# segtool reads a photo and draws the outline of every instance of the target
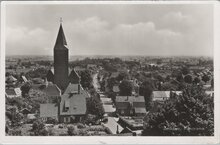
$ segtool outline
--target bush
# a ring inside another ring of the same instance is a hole
[[[46,122],[48,124],[58,124],[58,120],[51,117],[49,117]]]
[[[49,134],[48,130],[45,128],[41,130],[40,130],[38,135],[41,136],[48,136]]]
[[[77,134],[77,128],[75,126],[71,125],[66,128],[68,129],[67,132],[69,136],[76,136]]]
[[[80,131],[79,129],[78,135],[83,136],[88,136],[90,134],[87,134],[87,131],[82,129]]]
[[[84,121],[86,124],[93,124],[91,125],[95,124],[96,120],[96,116],[91,114],[87,114],[87,115]]]
[[[42,120],[37,120],[33,123],[32,128],[33,133],[34,131],[34,135],[39,136],[37,135],[41,136],[45,136],[48,135],[48,131],[46,130],[44,122],[40,121]]]
[[[21,129],[14,129],[10,130],[10,131],[9,135],[16,136],[21,136]]]
[[[54,129],[53,128],[49,128],[48,131],[48,135],[50,136],[54,136],[55,134]]]
[[[80,123],[78,123],[77,126],[77,128],[81,129],[86,127],[84,124]]]

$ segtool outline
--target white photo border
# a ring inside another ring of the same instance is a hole
[[[0,110],[1,117],[0,118],[0,143],[3,144],[215,144],[220,143],[220,130],[219,126],[220,118],[220,88],[220,58],[220,36],[220,1],[6,1],[1,1],[1,45],[0,60],[1,64],[0,73],[0,97],[1,95],[0,103],[2,108]],[[49,4],[53,5],[64,4],[213,4],[214,28],[214,62],[214,110],[214,119],[215,123],[214,130],[214,136],[206,137],[207,136],[193,137],[187,137],[183,136],[179,137],[173,136],[160,137],[144,136],[129,137],[125,136],[91,136],[87,137],[81,136],[76,136],[72,137],[66,136],[49,136],[44,137],[34,136],[5,136],[5,74],[5,24],[5,18],[6,6],[12,4],[35,4],[40,5]]]

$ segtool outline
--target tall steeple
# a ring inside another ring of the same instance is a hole
[[[66,48],[67,50],[67,44],[63,29],[62,24],[62,18],[60,21],[60,26],[58,34],[55,45],[54,49],[62,49]]]
[[[65,90],[68,85],[69,82],[68,77],[68,58],[68,51],[67,44],[63,29],[62,25],[62,21],[60,24],[60,26],[56,41],[54,48],[54,83],[63,91]]]

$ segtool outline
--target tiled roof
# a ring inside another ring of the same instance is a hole
[[[57,86],[56,84],[49,83],[43,91],[48,95],[46,96],[60,96],[61,95],[61,91]]]
[[[55,104],[40,104],[40,117],[57,117],[58,115],[58,106]]]
[[[63,95],[61,97],[60,110],[60,114],[63,115],[81,115],[86,113],[86,99],[88,96],[88,94],[83,89],[80,84],[80,92],[78,92],[78,84],[69,84]],[[69,109],[65,110],[65,104],[69,104]]]
[[[116,110],[116,108],[112,108],[114,107],[112,105],[108,105],[104,104],[103,106],[105,113],[109,113],[117,111]]]
[[[15,89],[6,89],[6,94],[9,95],[16,95],[15,91],[13,90]]]
[[[111,74],[110,78],[114,78],[118,77],[119,73],[120,72],[115,72],[111,73]]]
[[[35,119],[36,118],[35,114],[27,114],[27,118],[30,119]]]
[[[100,98],[103,104],[108,104],[112,103],[112,102],[111,98]]]
[[[108,121],[105,125],[105,123],[103,123],[104,126],[109,128],[112,133],[115,134],[117,133],[117,127],[118,129],[119,134],[124,128],[117,123],[116,118],[112,117],[108,117]]]
[[[62,25],[61,23],[59,30],[55,45],[54,49],[67,49],[67,44],[66,40],[62,26]]]
[[[5,91],[7,96],[12,96],[16,97],[21,96],[21,92],[20,88],[12,88],[10,89],[6,89]]]
[[[145,96],[116,96],[116,102],[145,102],[144,97]]]
[[[68,94],[64,94],[64,96],[63,94],[61,98],[60,109],[60,115],[82,115],[86,113],[86,97],[82,94],[72,94],[74,95]],[[65,106],[66,108],[68,103],[68,109],[65,109]]]
[[[162,100],[170,98],[170,93],[171,91],[153,91],[152,93],[153,101],[162,101]],[[174,92],[177,96],[178,95],[182,94],[182,91],[172,91],[173,94]]]
[[[70,75],[72,71],[72,69],[70,68],[68,68],[68,75]],[[51,73],[54,74],[54,68],[52,67],[49,71],[53,72]]]
[[[146,113],[146,109],[141,107],[140,108],[138,107],[133,108],[135,109],[135,113]]]
[[[65,91],[64,90],[64,94],[74,93],[78,93],[78,84],[72,84],[70,83],[67,87]],[[82,91],[82,89],[80,86],[80,91]]]
[[[28,81],[26,77],[25,76],[21,76],[21,77],[25,83],[26,82]]]
[[[17,79],[11,75],[7,77],[7,81],[13,82],[18,80]]]

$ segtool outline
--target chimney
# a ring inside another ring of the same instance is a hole
[[[46,88],[48,87],[48,83],[47,78],[45,78],[45,82]]]
[[[80,94],[80,84],[78,84],[78,94]]]

